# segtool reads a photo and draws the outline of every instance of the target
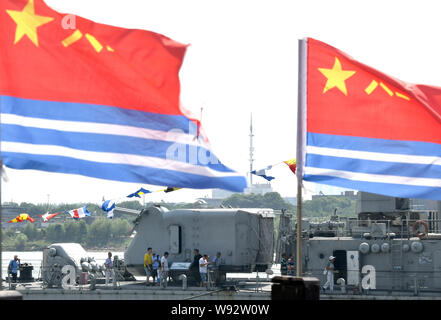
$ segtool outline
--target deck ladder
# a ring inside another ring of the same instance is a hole
[[[391,273],[392,285],[392,289],[396,290],[400,290],[402,286],[402,277],[403,269],[402,271],[403,265],[403,257],[402,244],[402,240],[391,240],[390,244],[391,248],[391,255],[390,253],[391,258],[392,274]]]

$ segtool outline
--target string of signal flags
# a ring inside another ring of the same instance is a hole
[[[166,187],[168,188],[153,191],[141,188],[135,192],[128,195],[124,198],[112,199],[103,201],[100,206],[103,211],[106,212],[108,218],[113,219],[113,212],[116,207],[116,203],[121,200],[127,198],[140,198],[144,195],[157,192],[162,192],[169,193],[183,188],[170,187]],[[250,172],[253,174],[259,176],[269,181],[270,181],[276,178],[269,175],[267,171],[280,164],[286,164],[295,175],[296,171],[296,159],[294,158],[289,160],[280,162],[260,170],[254,170]],[[87,217],[91,215],[86,206],[67,211],[63,213],[69,214],[74,220],[78,220]],[[11,223],[21,223],[27,221],[34,223],[36,220],[26,213],[21,213],[16,217],[8,222]],[[37,215],[42,218],[43,222],[47,222],[63,212],[58,212],[52,213],[46,212],[44,215]]]
[[[109,200],[105,200],[100,206],[102,210],[106,212],[109,219],[113,219],[113,212],[115,208],[118,201],[122,199],[135,197],[139,198],[143,195],[156,192],[163,192],[167,193],[175,191],[182,188],[168,187],[164,189],[153,191],[141,188],[135,192],[130,194],[124,198],[113,199]],[[67,211],[64,211],[64,213],[69,214],[74,220],[78,220],[87,217],[91,215],[87,209],[87,205],[82,207]],[[20,213],[18,216],[7,222],[10,223],[21,223],[27,221],[31,223],[35,222],[36,220],[26,213]],[[47,222],[58,215],[63,212],[57,212],[53,213],[45,212],[47,213],[38,216],[42,218],[43,222]]]
[[[132,198],[134,197],[141,198],[143,195],[156,192],[162,192],[169,193],[183,188],[167,187],[166,189],[156,190],[157,191],[152,191],[142,188],[141,188],[137,191],[133,193],[128,195],[127,198]],[[122,199],[120,198],[121,199],[116,199],[106,200],[102,203],[101,208],[101,209],[107,213],[107,217],[110,219],[114,218],[113,217],[113,212],[116,206],[116,202]]]
[[[289,160],[280,162],[276,164],[267,166],[266,168],[258,170],[254,170],[250,172],[255,175],[256,175],[265,179],[268,181],[275,179],[275,177],[269,175],[268,171],[274,167],[275,166],[285,163],[295,175],[296,173],[296,158],[294,158]]]
[[[251,173],[261,177],[269,181],[275,179],[275,177],[269,176],[266,171],[272,169],[273,167],[283,163],[287,165],[294,174],[296,173],[296,158],[288,160],[272,165],[266,167],[266,168],[259,170],[255,170],[251,171]],[[139,198],[144,195],[149,193],[156,192],[163,192],[167,193],[181,189],[182,188],[178,188],[168,187],[165,189],[158,190],[156,191],[152,191],[141,188],[137,191],[127,196],[128,198],[137,197]],[[113,211],[116,205],[116,200],[106,200],[101,204],[101,209],[107,213],[108,218],[113,218]]]
[[[272,169],[273,167],[283,163],[287,165],[294,174],[296,173],[296,158],[288,160],[272,165],[268,166],[264,169],[251,171],[251,173],[261,177],[269,181],[273,180],[274,177],[267,175],[266,171]],[[158,190],[156,191],[152,191],[141,188],[137,191],[127,196],[128,198],[137,197],[139,198],[144,195],[155,192],[163,192],[167,193],[181,189],[181,188],[168,187],[165,189]],[[107,218],[113,218],[113,210],[115,209],[117,200],[107,200],[102,203],[101,208],[103,211],[107,212]]]

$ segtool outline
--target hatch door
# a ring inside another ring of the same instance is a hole
[[[169,243],[170,247],[170,252],[173,254],[177,254],[181,253],[181,227],[177,225],[170,225],[169,229],[170,231],[169,235],[170,235]]]
[[[359,252],[357,251],[347,251],[347,284],[349,285],[353,285],[358,286],[359,284],[360,269],[359,264]]]

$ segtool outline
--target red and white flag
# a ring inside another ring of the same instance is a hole
[[[39,215],[43,218],[44,222],[48,222],[49,220],[53,218],[59,214],[59,212],[55,213],[49,214],[49,212],[47,212],[43,215]]]
[[[81,207],[83,208],[79,208],[68,211],[72,218],[78,220],[78,219],[83,218],[87,216],[90,216],[90,214],[87,209],[86,207]]]

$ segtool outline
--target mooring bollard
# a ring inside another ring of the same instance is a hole
[[[185,274],[181,274],[179,277],[179,280],[182,280],[182,288],[183,290],[187,290],[187,276]]]
[[[341,278],[337,279],[336,283],[340,285],[341,289],[342,294],[343,293],[346,293],[346,282],[344,278]]]

